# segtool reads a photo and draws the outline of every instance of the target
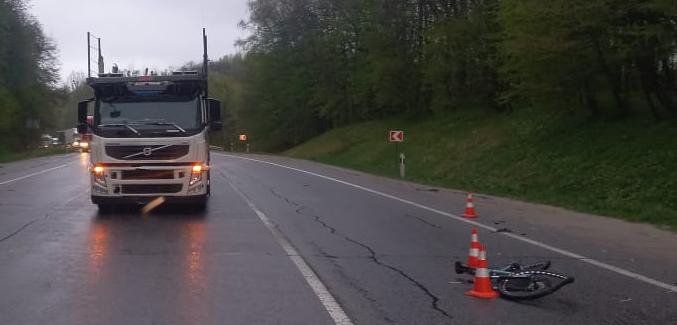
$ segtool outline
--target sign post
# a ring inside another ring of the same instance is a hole
[[[389,135],[389,139],[390,143],[395,143],[395,147],[396,155],[398,158],[398,164],[400,168],[400,177],[404,178],[405,169],[404,165],[404,161],[405,157],[403,153],[400,152],[399,144],[404,142],[404,131],[400,130],[390,130]]]

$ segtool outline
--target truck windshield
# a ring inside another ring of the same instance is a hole
[[[99,107],[99,125],[149,125],[161,123],[169,126],[173,125],[182,129],[196,129],[200,128],[200,119],[198,98],[184,100],[171,100],[133,101],[121,100],[101,101]]]

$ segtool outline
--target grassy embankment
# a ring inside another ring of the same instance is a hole
[[[72,152],[74,151],[69,149],[63,148],[41,148],[28,150],[20,152],[15,152],[7,151],[0,149],[0,163],[4,163],[8,162],[40,157],[52,155],[63,154]]]
[[[645,222],[677,229],[677,123],[630,120],[618,122],[591,122],[573,118],[547,116],[534,111],[518,111],[509,116],[474,110],[458,112],[416,121],[402,117],[358,124],[331,131],[284,153],[289,156],[308,159],[391,177],[398,177],[397,160],[394,145],[387,143],[387,132],[391,129],[402,129],[406,131],[406,143],[400,147],[407,156],[407,179],[431,185],[466,190],[558,206],[580,211],[616,217],[635,222]]]

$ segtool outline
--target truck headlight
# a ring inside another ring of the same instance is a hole
[[[103,166],[97,165],[92,168],[92,174],[94,178],[96,184],[102,186],[102,187],[106,187],[105,173],[105,169]]]
[[[203,168],[201,164],[197,165],[193,165],[193,168],[191,169],[189,186],[192,186],[202,181],[202,172]]]
[[[189,186],[192,186],[202,181],[204,172],[207,168],[203,165],[201,164],[197,164],[192,166],[190,179]]]
[[[104,175],[104,171],[105,171],[104,167],[100,166],[95,166],[93,169],[93,173],[96,175],[100,176]]]

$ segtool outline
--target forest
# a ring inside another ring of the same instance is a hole
[[[677,3],[671,0],[552,0],[547,2],[532,0],[253,0],[249,2],[250,18],[240,24],[252,36],[239,42],[244,54],[225,57],[211,64],[212,82],[220,89],[232,122],[224,137],[231,138],[240,131],[250,134],[261,150],[280,150],[295,146],[332,128],[403,114],[412,118],[427,117],[464,108],[490,109],[497,114],[510,114],[518,109],[535,108],[566,116],[612,123],[620,120],[648,118],[656,122],[673,121],[677,113],[676,71],[677,67]]]
[[[508,115],[517,110],[530,108],[602,122],[648,118],[658,123],[673,122],[677,113],[677,3],[673,0],[553,0],[547,2],[531,0],[250,0],[249,5],[250,17],[239,24],[251,35],[238,41],[242,53],[223,57],[210,63],[212,94],[225,102],[226,131],[214,137],[222,144],[228,144],[240,133],[248,133],[259,150],[277,151],[288,149],[331,129],[356,123],[403,115],[413,118],[428,117],[469,108],[488,109],[499,115]],[[65,84],[59,82],[56,45],[43,33],[40,23],[28,13],[26,0],[0,0],[0,150],[21,150],[34,145],[42,131],[71,127],[76,101],[89,95],[82,73],[72,73]]]
[[[0,151],[15,150],[22,150],[34,144],[39,137],[41,130],[52,126],[57,114],[54,108],[58,105],[58,101],[66,95],[65,90],[58,87],[58,65],[55,57],[56,53],[56,48],[53,42],[45,36],[39,23],[27,12],[26,1],[1,0],[0,5]]]

